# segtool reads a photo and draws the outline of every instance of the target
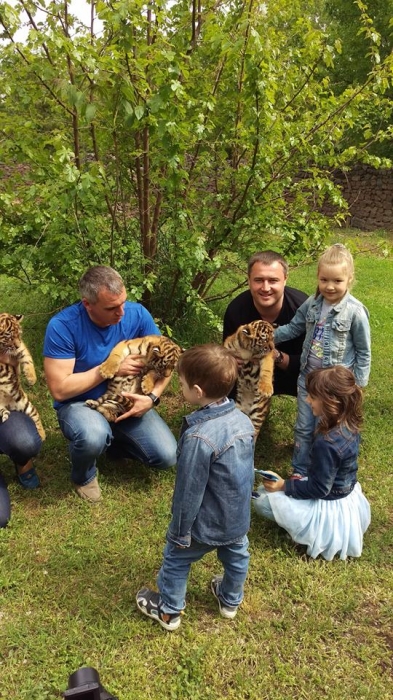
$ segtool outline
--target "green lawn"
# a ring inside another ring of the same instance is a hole
[[[139,613],[134,602],[136,589],[145,584],[154,586],[169,518],[174,472],[153,473],[137,463],[114,464],[102,458],[99,469],[104,501],[94,508],[79,500],[70,488],[68,450],[59,430],[42,377],[41,346],[48,313],[45,304],[7,280],[0,280],[1,311],[25,312],[25,339],[33,353],[41,377],[37,387],[29,394],[41,412],[48,436],[37,464],[43,487],[34,493],[24,492],[16,482],[9,460],[0,456],[0,466],[9,483],[13,509],[10,527],[0,532],[0,700],[39,700],[59,698],[70,673],[83,664],[97,667],[103,682],[120,700],[177,699],[296,700],[324,698],[331,700],[387,700],[392,698],[393,507],[392,442],[393,393],[391,348],[393,268],[391,256],[376,246],[377,235],[359,234],[353,239],[361,251],[356,256],[357,283],[353,291],[370,309],[373,341],[373,363],[370,383],[365,393],[365,420],[359,477],[372,509],[372,521],[360,560],[329,562],[308,560],[274,524],[253,517],[250,538],[252,556],[244,603],[235,621],[222,620],[209,590],[210,577],[219,570],[213,553],[193,568],[190,578],[187,610],[179,632],[169,634]],[[296,408],[293,398],[277,397],[257,445],[256,465],[288,473]],[[188,412],[174,380],[159,409],[177,435],[183,413]],[[316,265],[312,264],[290,272],[290,284],[314,292]],[[176,328],[176,336],[186,344],[190,336]],[[351,234],[343,232],[340,241]]]

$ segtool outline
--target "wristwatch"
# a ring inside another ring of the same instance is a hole
[[[153,393],[150,393],[146,395],[152,400],[154,406],[158,406],[160,403],[160,398]]]

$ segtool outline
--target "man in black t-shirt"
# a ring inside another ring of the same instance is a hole
[[[248,265],[248,276],[249,290],[242,293],[230,302],[224,316],[223,339],[234,333],[240,325],[246,324],[261,319],[277,326],[285,325],[291,321],[298,308],[309,296],[295,288],[287,287],[288,265],[283,257],[275,251],[266,250],[253,255],[250,259]],[[276,346],[275,355],[274,394],[297,395],[297,379],[299,371],[301,351],[304,339],[304,335]]]

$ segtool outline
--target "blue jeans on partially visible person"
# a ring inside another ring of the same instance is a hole
[[[243,598],[244,585],[247,575],[250,556],[248,550],[248,539],[246,535],[239,542],[218,546],[208,545],[192,540],[190,547],[182,548],[167,542],[164,551],[164,559],[157,577],[158,588],[160,595],[160,608],[164,613],[173,614],[182,611],[186,606],[185,600],[188,577],[191,565],[202,558],[205,554],[213,550],[217,550],[217,557],[224,567],[224,576],[219,588],[219,596],[225,605],[236,607],[242,602]]]
[[[294,432],[294,440],[295,444],[292,459],[292,464],[294,473],[306,476],[310,465],[310,452],[317,421],[313,414],[310,406],[306,402],[307,392],[305,386],[305,374],[301,373],[298,378],[297,415]]]
[[[12,411],[6,421],[0,424],[0,453],[6,455],[13,461],[15,465],[21,467],[38,454],[41,448],[42,442],[35,425],[32,419],[22,412]],[[6,484],[2,476],[0,474],[0,527],[5,527],[10,519],[10,500]]]
[[[86,485],[97,476],[96,459],[112,444],[116,452],[116,456],[137,459],[151,467],[159,469],[166,469],[176,464],[176,440],[166,424],[154,409],[150,410],[140,418],[130,418],[118,423],[110,423],[97,411],[91,409],[82,402],[75,402],[66,404],[57,409],[58,421],[63,434],[69,442],[69,451],[72,465],[71,478],[74,483],[80,485]]]
[[[6,483],[2,475],[0,473],[0,528],[4,528],[8,523],[10,519],[11,515],[11,506],[9,494]]]

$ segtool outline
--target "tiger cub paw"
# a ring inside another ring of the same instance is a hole
[[[99,372],[103,379],[110,379],[114,377],[119,368],[118,363],[114,364],[114,363],[109,361],[110,359],[109,357],[107,360],[102,363],[99,367]]]
[[[35,371],[33,367],[25,367],[24,369],[24,373],[26,381],[29,386],[31,386],[35,384],[37,380]]]
[[[94,410],[96,410],[99,404],[99,402],[95,400],[86,400],[85,403],[85,405]]]
[[[143,393],[143,394],[147,395],[153,391],[155,384],[154,377],[147,374],[142,378],[141,383],[141,389]]]
[[[269,383],[261,383],[259,386],[259,391],[261,395],[265,398],[270,398],[273,394],[273,385]]]
[[[10,412],[8,409],[4,408],[0,409],[0,422],[4,422],[9,418]]]

